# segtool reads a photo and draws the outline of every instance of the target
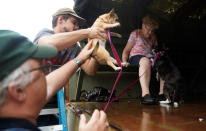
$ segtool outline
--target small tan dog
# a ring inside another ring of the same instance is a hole
[[[106,40],[102,40],[94,38],[95,39],[88,39],[89,42],[92,41],[92,47],[94,47],[94,52],[93,50],[92,56],[101,64],[106,64],[110,66],[116,71],[120,70],[121,68],[122,67],[118,67],[114,65],[117,64],[116,60],[110,56],[109,52],[105,49]],[[113,11],[115,10],[113,8],[109,13],[105,14],[102,15],[98,17],[92,26],[93,27],[101,27],[105,29],[107,29],[115,27],[120,26],[120,24],[121,23],[117,22],[118,18],[117,14]],[[112,36],[121,37],[121,35],[116,33],[111,32],[111,34]]]

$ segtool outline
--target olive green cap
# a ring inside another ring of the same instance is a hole
[[[49,58],[53,57],[57,55],[57,50],[55,47],[51,46],[46,46],[35,44],[32,43],[29,39],[24,36],[23,36],[16,32],[9,30],[0,30],[0,80],[1,80],[11,73],[13,71],[22,64],[28,59],[31,58],[35,58],[39,59],[44,58]]]

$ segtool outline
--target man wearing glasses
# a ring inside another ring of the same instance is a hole
[[[76,44],[77,42],[82,40],[86,38],[92,38],[107,39],[106,31],[102,28],[97,27],[93,27],[85,29],[82,29],[78,30],[79,28],[78,24],[86,22],[84,21],[86,20],[76,14],[75,11],[69,8],[62,8],[58,10],[52,15],[53,21],[52,19],[52,24],[53,30],[45,29],[39,32],[34,40],[34,43],[36,43],[44,45],[51,45],[55,46],[58,50],[59,51],[57,56],[51,59],[48,59],[45,61],[56,65],[62,65],[68,61],[76,57],[80,51],[81,50],[80,45]],[[81,65],[81,68],[89,75],[95,75],[96,72],[98,68],[98,64],[96,60],[93,58],[91,58],[86,60],[84,64]],[[80,60],[75,59],[78,61]]]
[[[36,120],[40,112],[40,111],[49,100],[53,96],[61,89],[70,78],[77,69],[79,67],[78,63],[74,60],[69,61],[59,68],[52,72],[46,76],[43,69],[51,67],[47,65],[42,65],[41,60],[43,58],[49,58],[53,57],[57,54],[57,50],[55,47],[51,46],[36,45],[31,42],[25,37],[15,32],[7,30],[0,30],[0,130],[3,131],[15,130],[22,131],[40,131],[36,126]],[[102,111],[95,110],[88,124],[84,115],[81,115],[79,130],[82,131],[89,131],[93,130],[97,131],[102,131],[107,130],[107,121],[106,114]],[[88,59],[93,50],[91,47],[91,43],[88,43],[82,50],[76,58],[83,63]]]

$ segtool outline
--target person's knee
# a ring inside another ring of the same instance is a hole
[[[142,57],[139,63],[140,66],[146,66],[150,65],[150,60],[146,57]]]

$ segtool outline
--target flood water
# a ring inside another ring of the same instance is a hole
[[[195,101],[191,102],[185,102],[184,104],[180,105],[177,107],[171,104],[171,105],[166,104],[162,105],[156,104],[158,105],[144,105],[140,104],[139,100],[129,100],[131,101],[118,102],[114,102],[109,105],[106,111],[107,116],[110,123],[111,123],[119,128],[124,131],[202,131],[206,130],[206,102]],[[101,109],[103,109],[105,103],[98,103],[92,102],[88,103],[82,102],[73,102],[73,103],[86,109],[91,111],[96,108]],[[110,128],[109,130],[115,130],[114,128]]]

